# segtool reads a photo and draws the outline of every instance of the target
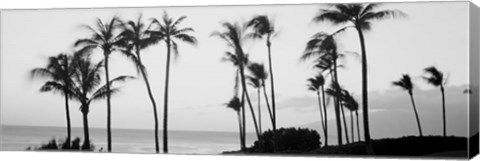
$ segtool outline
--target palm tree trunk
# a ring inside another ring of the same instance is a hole
[[[367,154],[372,155],[374,155],[373,145],[371,143],[371,139],[369,127],[368,106],[368,79],[367,66],[366,47],[363,33],[360,26],[356,26],[356,29],[359,35],[360,43],[362,56],[361,54],[362,62],[362,99],[363,115],[364,135],[366,144],[366,148]]]
[[[170,61],[171,53],[170,52],[171,44],[170,40],[167,36],[167,50],[166,69],[165,84],[164,103],[164,111],[163,130],[163,151],[164,153],[168,153],[168,96],[169,78]]]
[[[358,113],[358,108],[355,112],[356,117],[357,129],[358,141],[361,141],[360,132],[359,120]]]
[[[264,95],[266,102],[265,100],[267,107],[267,109],[269,113],[270,119],[272,123],[272,129],[275,123],[274,122],[274,117],[271,110],[270,105],[268,101],[268,97],[266,91],[265,86],[263,86],[263,91]]]
[[[68,90],[66,89],[64,90],[65,98],[65,105],[66,113],[67,129],[67,137],[65,142],[62,148],[65,149],[70,149],[71,139],[71,125],[70,116],[69,107]]]
[[[323,145],[328,146],[328,124],[327,119],[328,121],[327,113],[327,109],[325,108],[327,108],[325,100],[325,93],[324,86],[321,86],[322,94],[322,99],[324,114],[325,129],[324,133],[325,137],[325,144]]]
[[[325,135],[325,129],[326,131],[325,126],[324,117],[323,110],[321,104],[321,99],[319,91],[317,89],[316,93],[317,93],[318,102],[319,106],[320,116],[321,121],[322,129]],[[326,135],[325,138],[326,139]],[[326,140],[324,141],[326,142]]]
[[[338,145],[342,145],[343,144],[342,131],[341,118],[340,113],[340,109],[339,104],[340,106],[339,100],[335,95],[334,99],[335,113],[336,119],[337,131]],[[337,68],[336,61],[337,60],[334,60],[333,71],[334,76],[332,78],[332,83],[334,82],[338,84]]]
[[[261,100],[260,93],[260,88],[262,87],[258,87],[257,90],[258,110],[258,121],[259,129],[260,133],[262,133],[261,118],[261,103],[260,98]]]
[[[270,79],[271,87],[272,106],[273,114],[273,128],[272,126],[274,133],[276,129],[276,110],[275,97],[274,84],[274,80],[272,64],[271,55],[271,47],[270,34],[268,34],[267,39],[268,56],[269,66]],[[268,103],[268,100],[267,101]]]
[[[112,151],[112,142],[111,125],[111,102],[110,93],[107,93],[107,151],[110,152]],[[109,59],[110,52],[106,52],[104,55],[105,63],[105,68],[106,86],[108,91],[110,91],[110,87],[109,70],[109,65],[108,67],[109,61],[108,57]]]
[[[151,89],[146,73],[144,70],[147,70],[142,68],[141,70],[140,70],[145,83],[150,100],[152,105],[154,117],[154,127],[155,147],[156,153],[159,153],[160,149],[159,147],[158,128],[158,119],[156,103],[152,92]],[[143,66],[140,55],[140,51],[137,47],[137,54],[138,60],[141,66]]]
[[[246,150],[246,120],[245,116],[246,118],[245,109],[245,91],[242,90],[242,96],[241,100],[242,104],[242,126],[243,124],[242,129],[242,142],[243,140],[242,144],[242,148],[243,147],[242,151]]]
[[[413,107],[416,119],[419,132],[420,137],[424,136],[423,135],[420,121],[416,107],[413,95],[413,93],[409,91],[410,98],[412,103],[412,107]]]
[[[86,111],[82,111],[83,119],[84,136],[84,144],[83,142],[82,150],[90,150],[90,143],[89,134],[88,117],[88,112]],[[83,106],[86,107],[88,110],[88,104],[87,106]]]
[[[350,143],[348,133],[348,128],[345,117],[344,108],[342,104],[340,104],[340,109],[343,121],[345,133],[345,136],[347,144],[348,144]]]
[[[353,111],[350,111],[350,115],[351,125],[351,135],[352,143],[356,142],[354,140],[354,124]]]
[[[240,136],[239,134],[240,140],[240,146],[242,150],[245,149],[243,142],[243,136],[242,125],[242,121],[240,111],[237,111],[237,114],[239,126],[239,132]]]
[[[250,96],[249,98],[247,87],[245,82],[245,78],[243,66],[243,63],[240,63],[240,71],[241,77],[242,87],[245,92],[245,96],[250,109],[252,115],[253,121],[257,136],[258,140],[260,137],[260,133],[259,131],[257,122],[253,107],[251,103]]]
[[[443,136],[446,137],[446,112],[445,103],[445,99],[444,88],[442,84],[440,88],[441,89],[442,97],[442,105],[443,109],[442,107],[443,115],[442,113],[443,117]]]

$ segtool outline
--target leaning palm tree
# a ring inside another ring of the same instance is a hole
[[[46,78],[49,80],[40,88],[40,92],[60,92],[64,96],[65,102],[65,106],[67,129],[67,137],[63,145],[62,149],[70,149],[71,131],[71,127],[69,105],[69,101],[70,97],[69,91],[71,87],[71,78],[73,71],[71,57],[66,54],[61,53],[60,55],[48,57],[48,64],[44,67],[36,68],[31,71],[31,78]]]
[[[354,3],[349,4],[337,4],[331,5],[332,7],[328,9],[321,9],[319,14],[314,17],[313,21],[318,22],[327,21],[331,22],[336,25],[341,25],[347,23],[351,23],[358,33],[361,47],[362,67],[362,103],[363,111],[364,131],[364,135],[367,147],[367,151],[369,154],[373,154],[373,148],[370,143],[371,140],[369,127],[368,106],[368,88],[367,65],[366,47],[363,32],[371,29],[371,25],[373,21],[381,20],[406,14],[398,10],[388,10],[374,11],[380,5],[375,3],[362,4]]]
[[[325,146],[328,146],[328,125],[327,121],[328,117],[326,109],[324,86],[325,82],[325,79],[321,73],[316,76],[307,80],[308,82],[307,87],[308,85],[308,89],[316,93],[317,95],[319,106],[320,115],[322,127],[324,134],[325,142]],[[320,93],[322,93],[323,100],[322,102],[321,100]],[[322,108],[322,103],[323,101],[323,106]]]
[[[428,83],[436,87],[439,87],[442,95],[442,103],[443,127],[443,135],[445,138],[446,134],[446,114],[445,101],[444,86],[446,83],[443,72],[439,71],[436,67],[432,66],[424,69],[427,75],[424,78]]]
[[[244,64],[248,64],[248,55],[247,55],[241,60],[234,54],[230,52],[225,52],[225,56],[220,60],[226,62],[230,62],[237,68],[235,72],[234,87],[234,91],[233,96],[238,97],[239,91],[240,81],[241,83],[240,76],[240,72],[238,68],[240,61],[243,61]],[[245,95],[245,91],[241,91],[241,111],[242,128],[241,133],[242,131],[241,140],[241,149],[242,151],[246,149],[246,135],[245,131],[246,125],[245,116],[244,99]]]
[[[273,131],[277,130],[276,129],[276,105],[275,100],[274,81],[273,70],[271,56],[271,38],[276,34],[273,21],[267,16],[265,15],[258,15],[251,19],[247,24],[248,27],[252,27],[254,32],[250,34],[252,38],[258,38],[260,39],[265,38],[266,40],[266,44],[268,52],[269,70],[270,75],[271,93],[272,108],[273,122]],[[268,104],[268,99],[266,100]]]
[[[336,42],[334,38],[334,35],[342,31],[340,30],[332,34],[328,34],[324,32],[320,32],[313,35],[312,38],[308,41],[304,52],[301,58],[302,62],[315,56],[315,68],[319,69],[323,72],[329,71],[331,74],[332,83],[339,84],[338,77],[338,59],[344,55],[338,52]],[[341,145],[343,144],[340,115],[340,99],[334,95],[334,106],[336,119],[337,131],[338,144]]]
[[[348,144],[350,143],[348,135],[348,128],[346,122],[344,110],[344,107],[342,103],[342,93],[344,90],[340,85],[335,82],[330,83],[330,87],[326,89],[326,93],[332,97],[336,103],[338,100],[338,105],[336,108],[339,112],[338,116],[340,121],[340,114],[343,121],[344,126],[346,143]],[[342,127],[340,126],[340,131]]]
[[[268,75],[268,74],[265,70],[264,65],[259,63],[249,63],[248,68],[249,72],[250,70],[251,76],[247,78],[249,79],[252,86],[252,87],[257,88],[259,109],[258,108],[259,127],[259,131],[263,131],[261,129],[261,123],[260,96],[260,92],[262,88],[266,104],[270,119],[272,123],[272,130],[275,123],[274,118],[270,105],[268,101],[268,96],[267,96],[265,80],[267,79]]]
[[[410,77],[408,74],[404,74],[401,79],[392,83],[394,85],[400,87],[408,92],[409,95],[411,100],[412,106],[413,107],[417,123],[420,137],[424,136],[423,135],[420,121],[416,107],[416,106],[413,95],[413,89],[414,87]]]
[[[257,122],[251,101],[248,92],[246,84],[245,68],[247,64],[245,64],[246,54],[242,48],[242,44],[245,39],[244,31],[245,27],[241,26],[236,23],[230,23],[226,22],[221,25],[227,30],[220,32],[217,31],[212,33],[212,36],[218,37],[226,42],[228,46],[235,52],[229,54],[233,56],[239,61],[236,65],[240,73],[241,84],[246,99],[251,112],[257,136],[257,138],[260,138],[260,133],[258,127]]]
[[[70,91],[72,98],[76,100],[81,103],[80,110],[82,114],[83,118],[84,134],[84,143],[81,149],[87,150],[91,150],[90,143],[89,129],[88,122],[88,114],[90,110],[90,104],[94,101],[102,100],[115,93],[119,91],[119,88],[111,88],[111,84],[118,82],[123,82],[134,77],[129,76],[120,76],[113,79],[104,85],[100,87],[102,80],[101,81],[102,68],[105,62],[104,60],[97,63],[91,62],[89,55],[83,55],[77,52],[73,61],[75,68],[74,74],[72,76],[72,87]]]
[[[90,38],[82,39],[76,41],[74,46],[83,48],[80,50],[90,51],[96,49],[100,49],[103,51],[106,82],[106,87],[108,91],[110,88],[109,61],[109,55],[118,50],[122,42],[120,35],[116,34],[117,29],[119,28],[121,24],[118,17],[114,17],[106,23],[99,19],[98,19],[95,27],[90,26],[86,25],[84,27],[89,30],[91,34]],[[107,105],[107,151],[111,153],[112,147],[111,121],[111,104],[110,93],[106,93]]]
[[[241,149],[243,149],[245,148],[243,144],[242,145],[243,139],[243,134],[242,129],[243,131],[242,124],[242,120],[240,112],[241,108],[241,102],[239,98],[235,96],[227,103],[226,104],[227,107],[233,109],[237,114],[238,119],[239,123],[240,142]]]
[[[155,148],[157,154],[161,150],[159,149],[158,128],[158,119],[156,102],[151,89],[146,69],[142,61],[141,56],[141,52],[142,50],[155,44],[162,40],[162,37],[152,36],[149,32],[148,34],[148,29],[146,25],[142,22],[142,16],[139,16],[137,21],[129,21],[123,23],[123,30],[121,34],[122,39],[125,50],[123,53],[133,62],[136,67],[138,73],[140,74],[144,81],[148,95],[152,105],[154,118],[154,126]]]
[[[192,45],[197,45],[197,39],[189,33],[194,32],[194,29],[189,27],[185,28],[178,27],[187,17],[186,16],[182,16],[177,19],[172,18],[165,12],[161,20],[153,19],[152,24],[156,24],[157,29],[153,29],[148,32],[155,38],[161,39],[165,42],[167,49],[166,67],[164,101],[163,136],[163,152],[168,154],[168,114],[169,76],[170,69],[171,51],[173,48],[173,52],[177,57],[179,53],[178,50],[178,46],[177,42],[180,41]]]
[[[344,107],[350,110],[351,126],[352,143],[353,141],[354,143],[354,125],[353,116],[353,112],[355,112],[356,118],[357,123],[358,141],[360,141],[360,134],[359,127],[358,112],[359,106],[357,101],[356,101],[351,93],[346,90],[343,90],[341,98],[343,107]]]

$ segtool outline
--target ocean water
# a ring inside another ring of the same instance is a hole
[[[191,131],[169,131],[169,153],[186,154],[218,154],[224,151],[240,150],[240,141],[238,132],[213,132]],[[65,139],[66,135],[66,128],[60,127],[14,126],[1,126],[0,145],[0,150],[5,151],[22,151],[29,147],[37,147],[44,143],[46,143],[53,138],[58,139]],[[122,153],[155,153],[154,135],[153,130],[121,129],[112,129],[112,151]],[[90,128],[90,137],[95,147],[95,152],[102,148],[106,150],[107,146],[106,129],[96,128]],[[78,137],[83,138],[83,132],[82,128],[72,128],[72,138]],[[253,133],[247,133],[247,146],[252,145],[256,138]],[[159,136],[160,148],[162,148],[162,131],[159,129]]]

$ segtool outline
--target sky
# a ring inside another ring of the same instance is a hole
[[[154,8],[57,9],[53,10],[14,10],[2,12],[1,17],[1,122],[6,125],[65,126],[64,104],[63,97],[57,94],[39,92],[39,88],[45,80],[31,80],[28,73],[32,68],[45,66],[47,57],[74,50],[72,45],[77,39],[86,38],[90,34],[81,25],[94,25],[97,17],[105,21],[116,15],[125,20],[136,19],[141,13],[147,24],[152,17],[161,18],[165,10],[172,17],[188,16],[181,26],[195,28],[194,36],[200,41],[198,45],[179,44],[180,56],[174,59],[171,69],[169,103],[169,128],[175,130],[230,131],[238,131],[236,114],[224,105],[233,95],[234,74],[235,68],[228,62],[222,62],[223,53],[228,49],[222,40],[210,36],[213,31],[222,30],[221,22],[244,22],[256,15],[265,14],[275,19],[275,26],[279,34],[272,41],[272,58],[274,69],[278,122],[280,127],[301,126],[319,126],[318,108],[314,93],[307,90],[306,80],[315,74],[311,63],[298,61],[307,41],[314,33],[322,31],[331,32],[339,28],[328,23],[313,23],[312,19],[323,5],[318,4],[304,5],[235,6]],[[368,58],[369,84],[372,131],[372,137],[393,136],[390,126],[400,127],[396,134],[417,134],[414,119],[407,93],[391,85],[391,82],[400,78],[401,74],[407,73],[411,75],[415,84],[420,115],[426,120],[423,124],[428,134],[440,134],[441,125],[440,91],[426,84],[421,77],[424,68],[434,65],[448,75],[447,96],[447,115],[450,125],[448,130],[457,135],[466,135],[467,125],[467,95],[460,92],[468,86],[468,2],[443,2],[439,3],[386,3],[378,9],[398,9],[407,14],[405,18],[375,22],[371,31],[365,33]],[[152,109],[142,80],[138,79],[123,84],[120,93],[112,97],[112,128],[130,128],[153,129]],[[159,44],[142,51],[145,64],[159,111],[159,116],[163,116],[163,97],[166,51],[165,44]],[[343,87],[353,92],[360,101],[361,79],[360,59],[350,55],[344,62],[345,68],[340,70],[339,79]],[[122,75],[137,76],[133,64],[120,54],[114,52],[110,60],[111,77]],[[106,102],[101,101],[92,103],[89,116],[90,126],[103,128],[106,124]],[[338,43],[341,51],[360,52],[357,33],[353,30],[349,30],[338,37]],[[249,53],[252,61],[266,63],[266,48],[263,41],[250,41],[244,45],[244,50]],[[79,104],[71,100],[72,126],[82,127],[81,114],[78,110]],[[268,128],[270,123],[264,114],[262,125]],[[250,88],[253,105],[257,102],[254,91]],[[253,133],[253,124],[248,122],[248,130]],[[96,59],[100,59],[101,55],[97,50]]]

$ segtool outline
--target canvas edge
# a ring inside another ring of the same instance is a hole
[[[480,61],[479,52],[480,51],[479,38],[480,37],[479,30],[480,25],[479,9],[473,2],[469,2],[469,49],[469,69],[469,81],[470,87],[469,87],[472,92],[469,96],[469,111],[468,115],[469,127],[468,158],[471,159],[476,156],[479,152],[479,129],[478,125],[479,119],[479,112],[478,108],[479,104],[479,65]]]

